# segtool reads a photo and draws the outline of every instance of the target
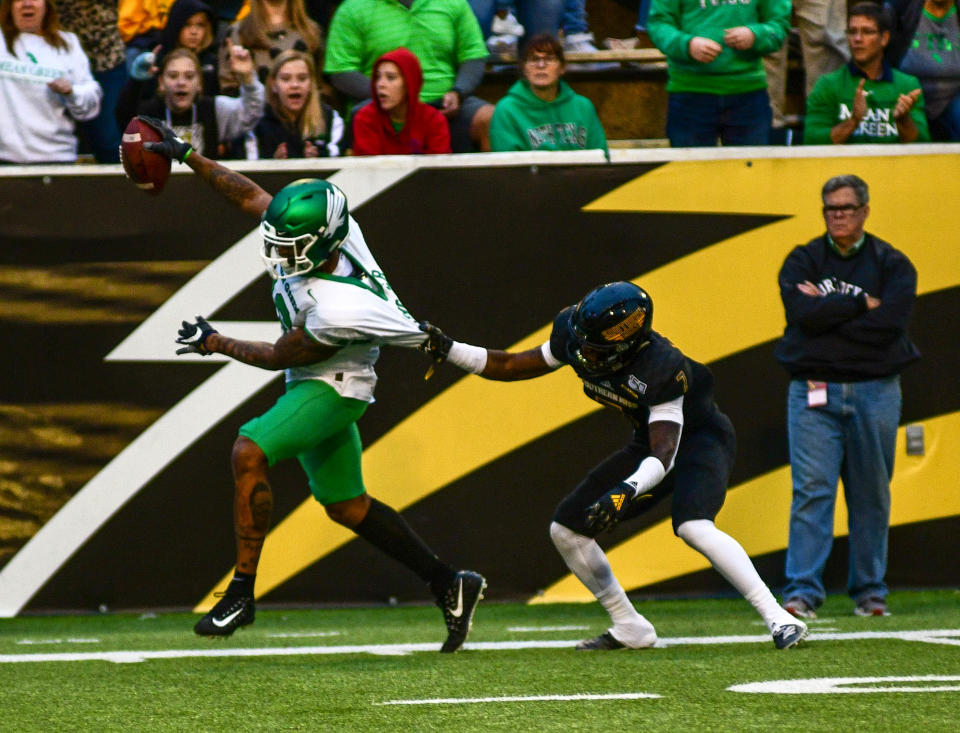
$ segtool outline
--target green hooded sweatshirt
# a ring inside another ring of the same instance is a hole
[[[573,91],[564,81],[560,79],[557,99],[551,102],[545,102],[536,96],[524,78],[514,84],[503,98],[497,103],[490,127],[491,147],[493,151],[604,149],[607,154],[607,143],[604,131],[591,101]]]
[[[779,49],[785,41],[790,26],[791,0],[653,0],[647,28],[652,41],[668,60],[668,92],[691,92],[723,95],[740,94],[767,88],[762,57]],[[724,46],[718,57],[706,64],[693,60],[689,53],[689,43],[694,36],[706,37]],[[740,51],[723,45],[724,30],[745,25],[754,33],[755,40],[751,49]]]

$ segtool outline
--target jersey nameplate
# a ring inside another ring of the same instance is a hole
[[[583,381],[584,390],[588,397],[597,401],[619,407],[634,409],[638,408],[639,404],[636,400],[632,400],[611,389],[608,389],[598,384],[587,381]]]

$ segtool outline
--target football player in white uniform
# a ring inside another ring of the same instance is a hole
[[[397,512],[366,493],[361,474],[361,442],[356,423],[371,402],[377,377],[374,368],[381,344],[418,347],[426,340],[416,321],[404,308],[369,250],[341,189],[321,179],[305,179],[288,184],[274,198],[246,177],[198,154],[157,119],[140,117],[164,136],[161,142],[145,144],[148,149],[185,163],[236,206],[261,219],[262,256],[274,281],[273,299],[284,333],[274,344],[234,339],[219,333],[200,316],[180,328],[177,353],[220,353],[247,364],[270,370],[286,369],[286,391],[269,411],[242,426],[233,447],[232,464],[235,481],[234,519],[237,542],[236,572],[224,596],[194,627],[198,635],[225,636],[254,620],[254,581],[262,547],[269,528],[273,500],[266,469],[278,461],[296,457],[307,475],[311,491],[330,517],[411,569],[428,583],[444,616],[449,634],[440,651],[455,652],[465,641],[474,611],[486,584],[480,573],[455,569],[440,560]]]

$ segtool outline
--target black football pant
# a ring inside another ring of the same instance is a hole
[[[736,441],[732,424],[726,416],[717,411],[709,423],[699,425],[683,433],[674,466],[661,483],[651,490],[652,498],[636,502],[629,510],[623,521],[627,521],[651,509],[665,497],[672,494],[672,520],[674,533],[686,521],[698,519],[714,520],[723,505],[728,481],[735,457]],[[586,509],[619,483],[635,472],[641,461],[651,453],[644,429],[641,436],[635,435],[632,442],[614,453],[592,469],[574,490],[560,502],[553,517],[554,521],[578,533],[592,537],[597,535],[585,527]]]

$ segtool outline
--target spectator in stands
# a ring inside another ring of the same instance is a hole
[[[805,82],[805,98],[809,96],[817,80],[823,75],[834,71],[848,62],[850,55],[845,33],[847,0],[794,0],[793,7],[801,45]],[[785,119],[788,44],[786,42],[779,51],[765,57],[764,62],[773,113],[773,125],[776,130],[785,127]]]
[[[570,0],[513,0],[509,3],[498,0],[467,0],[478,21],[484,38],[491,36],[494,15],[510,7],[515,9],[515,17],[524,29],[527,37],[544,32],[555,34],[561,26],[561,19],[564,14],[564,4]],[[581,2],[584,0],[571,0],[574,2]]]
[[[764,145],[768,143],[771,124],[771,112],[762,57],[779,49],[787,37],[791,9],[790,0],[757,0],[751,3],[704,3],[699,0],[654,0],[648,22],[649,39],[668,57],[668,97],[667,134],[673,147],[713,146],[719,141],[725,145]]]
[[[407,49],[401,47],[380,57],[374,65],[371,85],[372,101],[357,110],[353,118],[353,153],[357,156],[391,154],[441,154],[451,152],[450,133],[446,120],[439,110],[420,101],[419,93],[423,83],[423,75],[418,59]]]
[[[212,9],[200,0],[177,0],[171,8],[168,21],[162,32],[161,43],[139,54],[131,66],[128,85],[138,88],[141,100],[151,97],[156,93],[156,78],[163,55],[178,48],[186,48],[194,52],[201,61],[203,89],[206,94],[212,96],[219,92],[218,56],[213,47],[213,28],[215,20]],[[123,91],[125,97],[129,90]]]
[[[955,0],[894,0],[891,7],[893,14],[893,30],[891,40],[886,51],[886,58],[889,63],[904,72],[918,78],[923,92],[926,114],[932,139],[943,141],[960,141],[960,28]]]
[[[804,137],[804,144],[885,143],[928,141],[929,135],[920,83],[916,78],[891,67],[883,58],[884,50],[890,39],[889,15],[873,2],[860,2],[850,8],[847,26],[847,33],[852,59],[849,64],[819,79],[807,101]]]
[[[127,67],[128,73],[132,71],[133,63],[139,55],[161,44],[162,31],[166,24],[169,11],[174,0],[118,0],[118,28],[126,46]]]
[[[854,602],[857,616],[888,616],[885,580],[890,509],[890,488],[901,409],[900,371],[921,357],[907,333],[916,295],[917,271],[906,255],[863,229],[870,210],[868,185],[856,175],[843,175],[830,178],[821,189],[822,209],[826,231],[805,245],[795,247],[786,258],[778,277],[787,325],[774,355],[790,374],[787,405],[788,436],[793,489],[786,563],[785,609],[799,618],[814,618],[825,596],[822,574],[833,544],[835,503],[838,480],[842,479],[848,512],[849,550],[848,591]]]
[[[3,35],[3,45],[0,49],[0,163],[69,163],[77,160],[77,141],[74,130],[74,120],[84,121],[95,118],[99,112],[102,90],[92,75],[89,62],[75,34],[61,30],[54,0],[0,0],[0,29]]]
[[[399,0],[387,3],[376,0],[344,0],[335,13],[330,29],[325,66],[333,86],[353,100],[360,101],[369,98],[372,66],[383,54],[403,46],[416,55],[423,69],[424,83],[420,99],[440,109],[449,121],[453,153],[489,149],[489,125],[494,106],[470,94],[482,80],[488,54],[479,25],[466,0]]]
[[[591,101],[573,91],[562,79],[566,67],[563,47],[557,39],[549,34],[538,34],[531,37],[525,45],[519,63],[521,77],[497,104],[491,124],[491,146],[494,151],[529,150],[560,150],[603,149],[607,154],[607,143],[604,131]]]
[[[196,54],[185,48],[179,48],[165,55],[161,62],[158,90],[160,96],[139,102],[135,96],[122,97],[117,111],[119,124],[125,127],[127,121],[134,115],[146,115],[163,120],[176,131],[177,135],[206,157],[214,158],[223,157],[229,142],[253,129],[263,115],[264,101],[264,88],[255,75],[251,54],[246,49],[230,46],[229,67],[240,79],[240,98],[219,95],[212,97],[203,95],[201,68]]]
[[[218,65],[218,55],[214,43],[214,32],[216,25],[216,18],[211,7],[201,0],[176,0],[170,9],[168,20],[162,34],[161,53],[166,53],[180,47],[187,48],[197,55],[201,63],[204,93],[213,96],[219,92]]]
[[[344,121],[335,110],[323,102],[318,88],[316,72],[312,55],[301,51],[287,50],[277,56],[268,75],[265,87],[267,104],[263,117],[248,138],[247,157],[251,159],[264,158],[284,159],[297,158],[334,157],[344,154]]]
[[[93,119],[77,123],[80,134],[99,163],[118,163],[121,132],[117,127],[113,113],[121,90],[127,79],[124,44],[117,27],[117,12],[116,5],[93,0],[57,0],[57,8],[62,29],[77,34],[82,47],[90,62],[93,76],[103,91],[99,114]]]
[[[322,69],[324,33],[317,23],[308,17],[303,0],[250,0],[250,13],[231,28],[227,38],[234,44],[248,49],[252,52],[257,76],[262,82],[266,80],[273,61],[282,51],[293,49],[312,54],[316,69]],[[229,93],[236,89],[236,82],[225,68],[228,52],[226,41],[220,50],[220,86],[222,91]]]

